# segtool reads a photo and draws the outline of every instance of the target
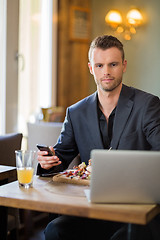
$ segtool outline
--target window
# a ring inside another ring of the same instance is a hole
[[[47,107],[56,103],[56,66],[57,58],[56,60],[57,30],[57,5],[58,0],[18,0],[12,1],[0,0],[0,42],[2,43],[0,51],[0,134],[8,132],[21,131],[25,136],[27,132],[26,122],[29,121],[31,116],[35,116],[39,112],[41,107]],[[17,62],[16,58],[17,42],[19,42],[17,57],[18,59],[18,78],[17,75]],[[18,18],[13,17],[18,15],[18,8],[20,13],[19,18],[19,34],[18,32]],[[17,119],[17,100],[18,102],[18,122]],[[19,41],[17,41],[18,37],[17,36],[19,35]],[[7,33],[11,33],[9,35],[6,36]],[[12,61],[10,65],[10,60]]]
[[[40,119],[40,111],[41,107],[49,107],[53,104],[52,95],[54,86],[51,82],[56,81],[53,77],[52,62],[52,36],[53,24],[52,17],[53,13],[52,9],[56,10],[56,4],[57,0],[52,2],[52,0],[39,0],[35,1],[31,0],[20,0],[20,10],[19,33],[19,74],[18,72],[19,77],[18,110],[18,128],[25,136],[27,133],[27,127],[26,123],[29,121],[34,121]],[[56,57],[56,51],[54,51],[55,55]],[[54,33],[56,34],[56,30]]]

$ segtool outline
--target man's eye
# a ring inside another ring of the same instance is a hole
[[[97,67],[100,68],[104,65],[101,64],[98,64]]]
[[[118,65],[116,64],[118,63],[112,63],[111,66],[113,66],[113,67]]]

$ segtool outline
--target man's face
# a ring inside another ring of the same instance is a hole
[[[121,52],[118,48],[114,47],[105,50],[99,49],[101,48],[96,48],[93,50],[90,63],[88,63],[89,69],[94,78],[97,85],[97,89],[100,89],[107,92],[107,91],[111,91],[118,87],[122,82],[123,73],[126,71],[126,67],[127,63],[125,59],[122,63],[122,56]]]

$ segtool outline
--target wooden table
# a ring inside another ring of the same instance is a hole
[[[70,184],[54,183],[51,178],[42,178],[35,176],[33,186],[33,188],[28,189],[20,188],[17,181],[16,181],[0,187],[0,205],[7,207],[11,207],[18,208],[55,213],[92,218],[115,221],[123,222],[128,223],[145,225],[155,217],[160,211],[159,206],[155,204],[145,205],[139,204],[134,205],[128,204],[93,204],[88,202],[83,191],[88,187],[84,186],[72,185]]]

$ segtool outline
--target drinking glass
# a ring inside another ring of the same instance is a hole
[[[32,187],[33,182],[34,168],[34,164],[36,157],[36,151],[26,150],[28,151],[22,150],[17,150],[15,151],[16,157],[16,163],[17,171],[17,175],[19,186],[26,188],[28,188]]]

